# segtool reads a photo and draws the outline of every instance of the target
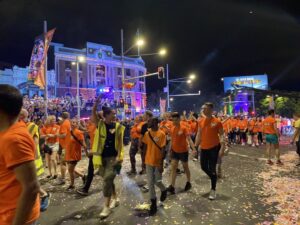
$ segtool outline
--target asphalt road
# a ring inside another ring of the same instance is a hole
[[[44,184],[43,187],[52,193],[51,203],[47,211],[42,213],[38,224],[47,225],[82,225],[105,224],[139,225],[146,224],[150,225],[167,224],[192,224],[196,225],[203,224],[211,225],[252,224],[271,224],[266,221],[274,221],[281,211],[274,202],[267,204],[265,198],[266,187],[268,180],[261,179],[261,174],[263,175],[278,166],[268,167],[264,160],[264,146],[257,148],[237,146],[233,146],[230,151],[229,155],[224,157],[223,167],[225,178],[218,180],[217,191],[217,200],[213,201],[208,200],[208,193],[210,189],[210,182],[207,176],[201,171],[199,162],[190,161],[190,165],[192,180],[192,189],[186,193],[183,190],[186,180],[184,174],[178,176],[176,183],[176,190],[177,194],[168,197],[163,206],[160,206],[157,215],[153,217],[149,217],[145,214],[135,210],[135,207],[139,204],[148,201],[148,194],[141,191],[139,185],[146,182],[146,175],[131,177],[127,177],[126,172],[130,169],[128,154],[126,153],[121,175],[116,178],[116,184],[117,190],[120,195],[121,205],[114,210],[110,217],[104,220],[100,220],[99,215],[103,204],[102,185],[101,176],[95,176],[92,186],[90,190],[90,195],[86,197],[80,197],[74,192],[66,192],[66,186],[55,186],[52,181]],[[294,166],[290,166],[285,171],[285,176],[290,176],[299,180],[300,169],[291,171]],[[169,172],[167,169],[163,174],[165,186],[168,186]],[[287,145],[281,147],[285,154],[290,154],[293,149]],[[81,161],[79,167],[84,170],[88,167],[86,159]],[[78,178],[75,184],[79,187],[83,183]],[[140,158],[138,155],[137,159],[138,171],[140,164]],[[128,152],[128,146],[125,151]],[[157,191],[159,197],[159,190]]]

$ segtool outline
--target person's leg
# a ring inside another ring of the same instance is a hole
[[[131,167],[131,171],[129,172],[136,172],[136,158],[135,158],[138,151],[138,139],[134,139],[131,143],[130,149],[129,151],[130,159]]]
[[[146,166],[147,182],[148,182],[149,194],[150,199],[156,199],[155,186],[155,168],[151,166],[147,165]]]
[[[191,176],[189,168],[188,162],[182,162],[183,167],[187,178],[187,182],[190,182]]]
[[[266,154],[268,162],[272,161],[271,160],[271,143],[267,142],[266,143]]]
[[[172,159],[171,164],[171,186],[174,187],[175,185],[177,173],[176,171],[178,167],[178,160]]]
[[[140,172],[145,172],[146,170],[145,159],[146,153],[146,149],[142,147],[141,151],[141,155],[142,167],[142,171]]]
[[[89,157],[88,172],[86,182],[83,188],[84,191],[87,192],[88,192],[91,184],[93,180],[94,174],[94,168],[93,161],[93,157]]]
[[[57,157],[57,152],[55,151],[53,151],[51,156],[52,158],[51,159],[54,170],[54,176],[57,176],[57,159],[56,161]]]
[[[275,151],[277,162],[278,163],[282,162],[280,160],[280,154],[279,143],[275,143],[277,144],[274,144]]]
[[[74,174],[78,177],[79,177],[83,178],[84,176],[84,175],[81,171],[77,170],[76,169],[75,167],[74,170]]]
[[[209,167],[211,171],[211,188],[212,190],[216,190],[217,178],[216,167],[218,160],[220,148],[220,146],[218,146],[211,150],[210,149],[209,163]]]
[[[208,161],[209,157],[208,159],[209,155],[209,150],[201,150],[200,153],[200,165],[202,170],[211,178],[211,174],[209,168],[209,159]]]
[[[73,187],[74,185],[75,176],[74,172],[75,168],[75,165],[71,163],[68,163],[68,170],[70,178],[70,186]]]
[[[49,175],[48,178],[50,176],[51,178],[52,174],[52,167],[51,158],[51,154],[50,156],[47,152],[46,154],[46,158],[48,166]]]
[[[65,149],[62,149],[62,154],[60,156],[60,163],[61,179],[63,180],[65,179],[66,169],[66,165],[67,167],[65,160]]]

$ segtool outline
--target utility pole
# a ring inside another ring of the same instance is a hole
[[[167,90],[167,113],[170,109],[170,105],[169,92],[169,67],[167,63],[166,66],[166,73],[167,87],[166,86]]]
[[[124,38],[123,29],[121,29],[121,62],[122,78],[122,96],[124,103],[122,115],[122,119],[125,119],[125,87],[124,85],[125,79],[124,62]]]
[[[44,72],[45,86],[44,96],[45,106],[45,114],[47,118],[48,116],[48,85],[47,68],[47,54],[45,54]],[[48,41],[46,36],[47,32],[47,22],[45,19],[44,24],[44,52],[47,45],[48,45],[47,41]]]

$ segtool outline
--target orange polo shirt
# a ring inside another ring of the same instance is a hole
[[[214,117],[210,118],[205,118],[199,122],[199,127],[201,130],[201,142],[200,146],[202,150],[207,150],[212,148],[215,147],[220,144],[219,134],[219,130],[222,129],[222,124],[220,120]]]
[[[22,187],[16,177],[13,169],[21,164],[35,160],[35,144],[27,129],[25,123],[16,123],[5,131],[0,133],[0,201],[0,225],[11,225],[13,221],[16,211],[17,204],[22,190]],[[37,198],[30,214],[27,219],[26,223],[29,224],[35,221],[39,218],[40,212],[40,200],[38,195]]]
[[[67,139],[67,143],[65,159],[67,161],[77,161],[81,160],[82,156],[81,151],[81,147],[82,147],[75,139],[72,135],[69,136],[71,137]],[[83,133],[80,130],[76,129],[73,130],[73,134],[82,144],[84,139]],[[71,132],[70,133],[71,135]]]
[[[274,126],[276,123],[276,122],[275,118],[274,118],[270,116],[266,118],[265,118],[262,123],[263,129],[265,134],[275,134],[277,133],[274,127]]]
[[[181,124],[178,127],[174,126],[171,129],[171,138],[172,144],[171,149],[175,152],[179,153],[183,153],[188,151],[188,147],[187,138],[189,136],[189,132],[187,127]]]
[[[41,132],[43,135],[52,134],[57,134],[59,131],[60,127],[57,125],[46,125],[48,126],[44,126],[41,130]],[[59,141],[58,137],[53,137],[55,138],[48,138],[46,139],[46,143],[54,144],[58,142],[59,142]]]
[[[65,119],[67,120],[64,120],[60,127],[59,134],[64,134],[68,135],[70,132],[71,128],[71,124],[69,119]],[[59,142],[62,148],[65,149],[66,149],[66,142],[67,136],[64,138],[59,138]]]

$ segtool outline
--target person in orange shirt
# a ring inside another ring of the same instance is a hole
[[[247,139],[246,133],[247,133],[248,124],[248,120],[243,116],[242,115],[238,121],[237,125],[239,132],[239,139],[242,146],[245,146]]]
[[[49,178],[56,179],[57,177],[57,156],[59,148],[59,142],[58,138],[59,132],[59,126],[55,124],[56,120],[55,116],[48,116],[45,126],[41,130],[41,138],[45,138],[46,142],[45,147],[45,151],[48,155],[47,160],[48,158],[48,163],[49,175],[46,177]],[[52,176],[52,166],[54,170],[54,176]]]
[[[171,150],[170,141],[171,140],[170,133],[171,129],[173,125],[171,121],[170,120],[170,113],[166,112],[167,113],[164,113],[162,117],[162,121],[160,122],[159,129],[165,133],[167,141],[166,140],[165,153],[165,167],[166,169],[169,165],[171,161],[171,157],[170,148]]]
[[[202,170],[210,177],[211,181],[211,190],[209,195],[209,199],[212,200],[216,199],[216,190],[217,178],[216,167],[219,155],[219,150],[224,151],[225,144],[224,135],[222,124],[220,120],[212,116],[213,110],[213,103],[205,103],[202,107],[203,112],[206,117],[200,122],[197,136],[196,141],[196,146],[200,146],[201,151],[200,156],[200,162]]]
[[[65,160],[68,164],[68,170],[70,177],[70,184],[67,190],[72,190],[76,187],[74,185],[75,175],[76,175],[80,177],[85,181],[84,176],[83,174],[75,170],[77,164],[81,159],[82,158],[81,149],[83,147],[85,151],[86,155],[88,155],[83,133],[78,129],[79,125],[79,124],[78,120],[74,119],[71,122],[71,134],[66,141],[66,151]]]
[[[237,141],[238,132],[237,125],[238,121],[236,117],[231,116],[230,121],[230,144],[232,144],[236,145]]]
[[[191,189],[190,176],[190,172],[188,164],[188,142],[193,150],[195,150],[194,144],[191,139],[190,134],[187,128],[180,123],[180,117],[179,113],[175,112],[172,115],[173,126],[170,133],[171,133],[171,150],[172,158],[171,165],[172,163],[171,174],[171,183],[169,187],[167,189],[171,194],[175,194],[175,187],[174,189],[176,179],[178,166],[178,162],[181,161],[185,172],[186,173],[187,181],[184,190],[187,191]]]
[[[280,159],[279,141],[279,137],[280,137],[275,118],[275,112],[272,108],[272,110],[269,110],[268,113],[269,116],[263,120],[262,124],[263,128],[263,133],[265,134],[266,138],[266,150],[268,159],[266,164],[273,165],[273,163],[271,159],[271,149],[274,148],[275,150],[277,160],[277,164],[280,165],[282,165],[283,164]]]
[[[256,117],[253,117],[249,122],[248,128],[250,133],[252,145],[252,147],[256,147],[260,146],[258,144],[258,137],[259,125]]]
[[[94,173],[93,156],[90,154],[88,154],[89,161],[88,168],[88,173],[85,179],[85,176],[83,177],[84,185],[82,188],[76,190],[76,191],[79,195],[86,196],[87,196],[92,182],[93,181]],[[96,131],[96,126],[92,119],[90,119],[87,126],[88,134],[90,138],[90,149],[92,149],[93,144]],[[98,116],[102,118],[102,111]]]
[[[262,130],[262,117],[257,117],[258,134],[257,136],[258,140],[258,144],[261,145],[263,145],[264,144]]]
[[[35,158],[35,144],[33,139],[30,135],[25,124],[17,122],[23,103],[23,98],[18,89],[12,86],[4,84],[0,84],[0,169],[0,225],[26,225],[35,224],[39,217],[40,213],[39,185],[36,173],[36,167],[34,162]]]
[[[131,140],[131,144],[129,152],[131,166],[131,170],[128,172],[127,173],[129,176],[134,175],[136,175],[136,161],[135,157],[138,152],[139,148],[139,140],[141,136],[141,129],[144,123],[143,124],[143,120],[142,116],[138,116],[135,118],[135,122],[132,128],[131,129],[130,134]]]
[[[70,120],[70,116],[68,112],[63,112],[61,118],[59,118],[60,126],[59,133],[58,138],[59,136],[59,149],[58,153],[60,161],[60,165],[61,175],[57,183],[58,185],[62,185],[65,184],[65,180],[66,168],[67,165],[65,160],[66,142],[67,139],[70,134],[71,127]]]
[[[167,192],[166,188],[162,182],[163,162],[164,149],[163,149],[166,145],[166,137],[165,133],[159,130],[158,126],[159,122],[158,118],[153,118],[149,120],[148,124],[149,130],[145,134],[143,138],[143,142],[146,146],[146,153],[145,160],[147,177],[151,204],[149,213],[151,217],[153,215],[157,212],[157,202],[155,190],[155,185],[160,188],[161,192],[160,201],[164,202],[167,196]]]

